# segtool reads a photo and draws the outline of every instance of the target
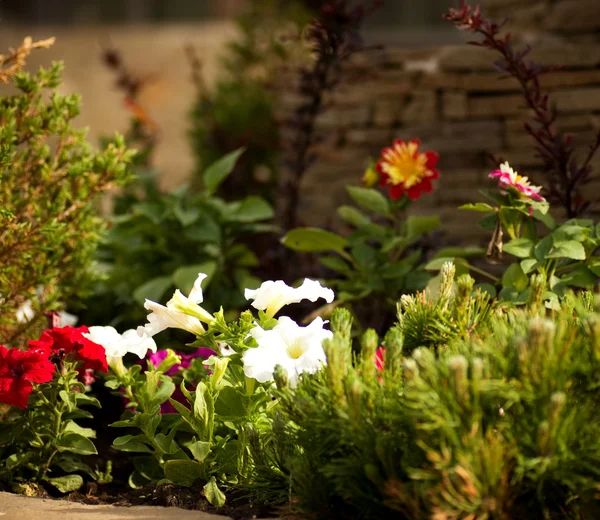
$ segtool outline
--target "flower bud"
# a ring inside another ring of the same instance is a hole
[[[556,425],[563,409],[566,403],[567,397],[564,392],[554,392],[551,397],[551,416],[550,418],[552,425]]]
[[[454,280],[456,272],[456,266],[451,262],[446,262],[442,267],[440,273],[441,280],[440,285],[440,299],[449,299],[452,295]]]
[[[289,380],[287,370],[283,366],[277,365],[274,370],[273,376],[277,387],[280,390],[287,389],[289,386]]]
[[[463,406],[468,404],[469,398],[469,384],[467,376],[468,362],[464,356],[453,356],[448,361],[448,366],[450,370],[451,378],[457,400]]]
[[[177,353],[170,349],[166,349],[167,355],[156,368],[156,370],[165,373],[170,369],[175,366],[181,364],[182,359]]]
[[[330,320],[330,325],[331,331],[335,334],[340,336],[346,340],[350,340],[351,336],[351,330],[353,321],[352,316],[349,310],[345,308],[338,308],[333,311]]]
[[[416,380],[419,376],[419,369],[417,364],[414,359],[409,358],[404,360],[403,365],[403,369],[404,377],[408,380]]]
[[[213,390],[217,390],[221,387],[221,382],[226,372],[227,367],[230,361],[230,358],[224,357],[213,357],[212,372],[210,379]]]

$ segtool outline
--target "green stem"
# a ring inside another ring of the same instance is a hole
[[[497,283],[500,282],[500,278],[497,277],[479,268],[472,265],[467,266],[471,271],[475,272],[492,280]]]

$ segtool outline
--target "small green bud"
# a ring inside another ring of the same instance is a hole
[[[567,395],[563,392],[554,392],[551,397],[551,421],[553,425],[556,425],[562,411],[563,410],[567,400]]]
[[[340,336],[345,340],[349,341],[351,337],[351,332],[353,321],[352,315],[348,309],[340,307],[337,307],[333,312],[330,319],[330,326],[333,333]]]
[[[182,360],[180,356],[170,349],[166,349],[167,355],[155,370],[160,372],[165,373],[170,369],[175,366],[181,364]]]
[[[220,388],[222,380],[226,372],[228,365],[231,359],[227,357],[213,357],[212,372],[210,379],[213,390],[217,390]]]
[[[403,369],[404,375],[407,380],[413,380],[419,378],[419,369],[417,364],[414,359],[409,358],[404,360],[403,365]]]
[[[375,358],[376,352],[379,346],[379,339],[376,331],[372,329],[368,329],[363,335],[361,339],[362,374],[366,381],[370,379],[376,374],[376,365]]]
[[[469,396],[469,384],[467,376],[468,362],[464,356],[453,356],[448,361],[452,382],[457,400],[463,405],[468,404]]]
[[[280,390],[287,389],[289,386],[289,380],[287,370],[282,366],[278,364],[275,368],[273,376],[277,387]]]
[[[456,271],[455,265],[451,262],[446,262],[442,267],[440,274],[441,281],[440,284],[440,299],[448,299],[452,296],[452,292],[453,288]]]

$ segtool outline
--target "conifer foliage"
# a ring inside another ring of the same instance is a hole
[[[335,311],[331,321],[335,336],[327,345],[328,364],[326,370],[304,380],[294,389],[278,379],[280,408],[270,435],[251,444],[258,464],[251,488],[260,498],[290,504],[293,510],[309,511],[320,518],[377,518],[422,519],[597,518],[600,477],[600,428],[596,408],[599,399],[600,317],[590,294],[568,295],[562,302],[562,310],[547,317],[540,291],[535,291],[528,308],[502,307],[483,294],[466,291],[472,283],[466,274],[454,281],[453,266],[444,267],[441,291],[437,298],[425,293],[405,300],[399,310],[399,322],[383,339],[383,363],[376,363],[380,342],[373,330],[363,336],[360,354],[352,354],[350,314],[344,310]],[[265,469],[276,464],[279,471]]]
[[[14,343],[43,318],[43,313],[55,309],[60,301],[78,290],[92,260],[102,226],[96,207],[98,195],[110,188],[124,183],[128,178],[128,165],[133,152],[127,151],[122,139],[118,137],[100,153],[94,152],[85,138],[85,132],[74,127],[72,122],[79,112],[80,99],[75,95],[59,96],[56,91],[61,81],[62,64],[57,63],[32,75],[22,71],[27,56],[33,49],[50,47],[53,39],[35,43],[28,37],[22,46],[6,55],[0,55],[0,80],[15,88],[0,95],[0,297],[0,344]]]

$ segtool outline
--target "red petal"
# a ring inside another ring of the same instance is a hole
[[[400,146],[406,143],[405,142],[405,141],[400,139],[396,139],[395,141],[394,139],[394,146]]]
[[[436,169],[434,168],[430,170],[430,174],[428,177],[429,180],[435,180],[439,178],[439,171]]]
[[[34,359],[26,361],[23,365],[23,373],[22,378],[28,381],[36,383],[45,383],[51,381],[56,370],[54,364],[43,357],[36,355]]]
[[[420,183],[419,187],[420,187],[422,192],[429,193],[433,192],[433,186],[430,180],[429,179],[425,179]]]
[[[425,152],[425,154],[427,158],[426,166],[428,169],[432,169],[436,166],[439,161],[439,156],[436,152],[432,151],[427,151],[429,152]]]
[[[399,184],[397,185],[392,185],[389,190],[389,194],[392,199],[397,200],[401,198],[404,194],[405,191],[403,185]]]
[[[408,197],[413,200],[417,200],[421,195],[421,184],[408,188],[407,193]]]
[[[421,144],[421,143],[420,139],[416,138],[414,138],[410,140],[409,143],[412,143],[417,145],[417,149]]]

